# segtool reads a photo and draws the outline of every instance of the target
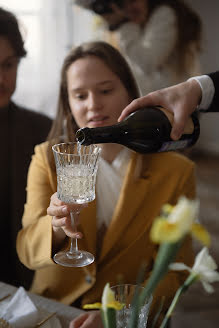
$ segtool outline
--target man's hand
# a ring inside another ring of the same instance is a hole
[[[122,112],[118,120],[121,121],[131,113],[143,107],[154,106],[160,106],[172,112],[174,116],[174,119],[171,133],[171,137],[174,141],[180,138],[183,132],[188,119],[192,113],[196,108],[199,104],[201,100],[202,94],[201,88],[196,80],[190,80],[171,87],[166,88],[150,93],[143,97],[136,99],[129,104]]]

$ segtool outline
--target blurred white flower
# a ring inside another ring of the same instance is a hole
[[[200,280],[203,285],[204,289],[209,293],[210,293],[214,292],[214,288],[212,287],[211,283],[219,281],[219,272],[216,271],[217,267],[217,265],[213,258],[209,255],[208,249],[205,246],[197,255],[195,259],[195,262],[192,268],[189,267],[182,263],[173,263],[168,267],[172,270],[187,270],[191,273],[190,275],[194,276],[198,280]]]

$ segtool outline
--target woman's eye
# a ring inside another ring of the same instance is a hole
[[[82,94],[76,94],[75,97],[80,100],[84,100],[86,97],[86,95]]]
[[[105,89],[101,90],[101,93],[106,94],[108,94],[112,92],[114,90],[111,88],[109,89]]]

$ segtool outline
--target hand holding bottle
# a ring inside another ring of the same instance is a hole
[[[82,145],[86,145],[102,143],[117,143],[125,146],[137,152],[145,154],[146,153],[152,153],[183,149],[194,145],[198,138],[200,131],[199,122],[195,114],[190,117],[184,129],[183,134],[179,140],[172,140],[170,135],[173,121],[173,115],[170,111],[159,106],[150,106],[136,111],[132,113],[124,120],[114,125],[92,128],[87,127],[79,129],[76,133],[76,138]]]
[[[178,140],[181,136],[184,130],[186,124],[191,114],[193,113],[200,102],[202,94],[201,88],[196,80],[190,80],[167,88],[166,88],[150,93],[143,97],[136,99],[129,104],[123,111],[118,120],[120,122],[131,113],[137,110],[142,107],[155,106],[160,106],[166,108],[174,114],[171,133],[171,138],[174,140]]]

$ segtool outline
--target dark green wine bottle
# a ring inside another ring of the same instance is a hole
[[[138,111],[132,113],[124,120],[114,125],[94,128],[82,128],[77,131],[76,136],[77,141],[82,145],[86,145],[102,143],[119,143],[139,153],[153,153],[160,152],[183,149],[194,145],[198,139],[200,132],[200,126],[196,114],[192,114],[191,118],[186,127],[183,134],[179,140],[175,141],[171,139],[170,135],[172,126],[171,127],[171,122],[173,119],[173,114],[167,110],[160,107],[147,107],[147,108],[136,110]]]

